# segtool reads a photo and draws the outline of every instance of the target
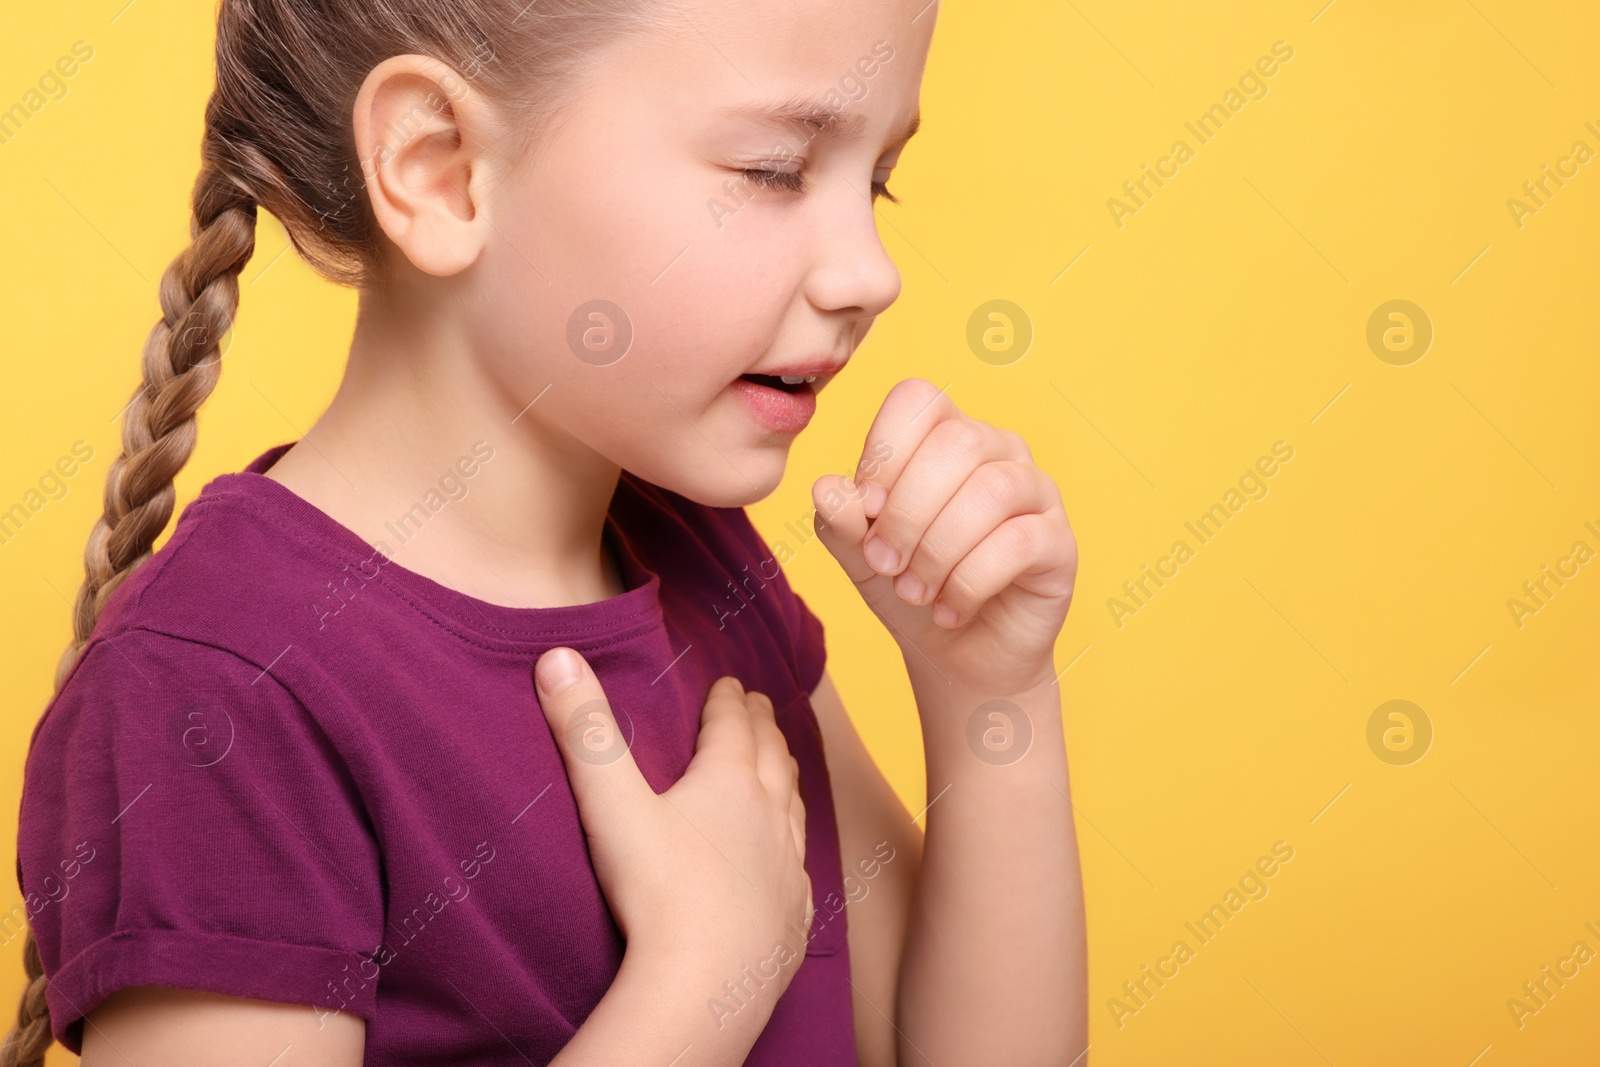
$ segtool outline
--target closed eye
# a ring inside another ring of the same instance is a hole
[[[770,188],[797,193],[804,193],[808,187],[801,172],[786,172],[755,168],[741,171],[750,182],[760,188]],[[872,192],[874,199],[881,197],[895,204],[901,203],[889,190],[886,182],[873,181]]]

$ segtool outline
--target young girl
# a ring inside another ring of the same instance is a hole
[[[92,1066],[115,1063],[480,1064],[1072,1064],[1086,1053],[1084,919],[1053,650],[1072,592],[1077,550],[1057,492],[1018,436],[968,417],[934,384],[912,377],[893,388],[868,432],[856,480],[830,474],[815,482],[816,532],[899,643],[924,729],[930,801],[925,839],[869,758],[825,672],[824,634],[743,511],[774,489],[819,393],[898,294],[899,276],[876,236],[873,207],[918,121],[917,97],[935,18],[933,4],[716,0],[223,0],[190,247],[168,269],[100,522],[90,536],[73,635],[26,761],[17,875],[28,907],[27,990],[0,1064],[40,1064],[52,1036]],[[304,436],[206,484],[157,554],[202,403],[216,384],[259,209],[271,211],[315,269],[362,294],[346,375],[330,408]]]

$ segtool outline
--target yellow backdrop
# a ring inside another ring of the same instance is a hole
[[[916,716],[894,646],[809,530],[811,481],[852,467],[870,419],[892,383],[913,374],[935,381],[970,414],[1020,431],[1061,487],[1082,549],[1077,598],[1058,648],[1088,905],[1094,1064],[1592,1064],[1600,1038],[1600,793],[1595,783],[1600,517],[1599,347],[1600,18],[1592,4],[1487,0],[1118,5],[1101,0],[944,5],[924,93],[925,128],[906,155],[880,226],[906,287],[798,443],[782,490],[750,510],[828,629],[832,668],[860,730],[911,812],[926,803]],[[211,75],[211,0],[95,0],[9,11],[0,41],[0,108],[24,107],[0,137],[6,417],[0,424],[0,511],[22,502],[29,518],[0,548],[0,652],[9,682],[2,806],[15,812],[23,754],[68,634],[68,607],[146,332],[158,313],[154,282],[187,238],[187,200]],[[265,215],[221,386],[202,412],[199,450],[178,484],[181,498],[311,424],[335,388],[355,298],[311,275]],[[0,953],[0,1003],[16,1003],[19,937]],[[0,907],[22,907],[7,880]]]

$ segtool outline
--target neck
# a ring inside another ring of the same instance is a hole
[[[326,412],[266,474],[390,556],[397,564],[478,599],[513,607],[548,607],[595,602],[624,591],[617,563],[602,547],[605,518],[621,472],[615,464],[541,420],[529,406],[543,386],[512,386],[490,379],[483,368],[492,361],[475,359],[449,316],[396,314],[364,293],[344,378]],[[537,400],[549,410],[561,400],[546,393]]]

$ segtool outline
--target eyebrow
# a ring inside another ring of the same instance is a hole
[[[795,125],[809,127],[816,131],[811,135],[838,140],[853,140],[859,137],[866,123],[865,117],[860,112],[847,114],[841,109],[834,109],[819,101],[801,96],[779,100],[750,103],[724,109],[722,113],[727,117],[752,119],[774,125]],[[920,108],[891,144],[909,140],[921,127]]]

